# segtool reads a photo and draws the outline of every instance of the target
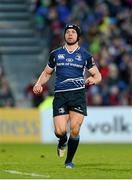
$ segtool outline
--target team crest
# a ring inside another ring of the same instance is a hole
[[[64,108],[62,107],[58,109],[59,113],[62,114],[65,112]]]
[[[82,58],[81,54],[77,53],[75,57],[76,60],[81,61],[82,59]]]

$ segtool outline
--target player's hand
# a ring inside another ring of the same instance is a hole
[[[90,77],[86,79],[85,84],[88,85],[94,85],[95,84],[95,80],[91,75]]]
[[[41,94],[43,90],[43,88],[41,84],[35,84],[33,88],[33,92],[37,95]]]

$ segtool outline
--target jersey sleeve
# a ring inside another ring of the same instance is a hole
[[[52,52],[51,51],[48,62],[48,66],[53,69],[54,69],[56,64],[55,59],[54,53]]]
[[[94,59],[92,55],[87,55],[86,66],[87,69],[89,69],[96,65]]]

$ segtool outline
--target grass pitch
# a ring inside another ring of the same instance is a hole
[[[77,166],[73,169],[64,169],[64,162],[65,158],[61,158],[61,159],[57,157],[56,149],[56,145],[52,145],[48,144],[49,145],[39,144],[0,144],[0,178],[3,179],[53,179],[51,178],[58,179],[99,179],[97,178],[104,179],[127,179],[132,178],[132,144],[80,144],[74,160],[75,165]]]

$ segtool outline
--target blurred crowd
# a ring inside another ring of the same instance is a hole
[[[63,42],[63,30],[66,24],[71,23],[79,24],[82,30],[82,35],[80,45],[84,47],[93,55],[101,73],[103,78],[103,80],[101,84],[97,86],[93,86],[87,87],[87,102],[89,106],[105,106],[128,105],[132,105],[132,0],[77,0],[34,0],[33,7],[33,11],[35,19],[35,26],[37,31],[43,35],[43,41],[47,41],[49,45],[49,51],[60,46]],[[47,35],[47,31],[49,32]]]
[[[6,79],[6,78],[3,67],[0,63],[0,107],[14,107],[15,105],[15,100],[13,96],[13,94],[9,86],[9,84],[7,80]]]
[[[132,105],[132,0],[30,0],[30,9],[32,12],[34,19],[36,32],[42,37],[40,41],[45,41],[49,48],[49,52],[55,48],[60,47],[63,43],[63,31],[66,24],[72,23],[77,24],[81,27],[82,33],[80,41],[80,46],[84,47],[93,55],[97,65],[102,75],[103,80],[100,85],[86,87],[86,97],[88,106],[116,106],[121,105],[128,106]],[[12,92],[6,79],[5,73],[2,65],[0,62],[0,107],[15,107],[15,100]],[[37,96],[33,93],[32,89],[36,79],[29,83],[25,90],[25,94],[32,102],[32,107],[38,107],[42,103],[43,103],[48,96],[50,97],[50,90],[47,84],[45,85],[43,94]],[[86,76],[88,75],[86,72]]]

